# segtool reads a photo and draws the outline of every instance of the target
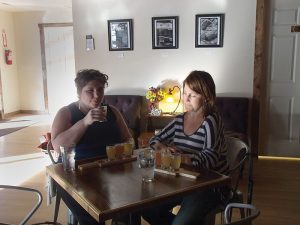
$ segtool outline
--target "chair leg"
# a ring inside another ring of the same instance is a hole
[[[245,218],[245,212],[243,208],[240,208],[240,212],[241,218]]]
[[[78,224],[78,220],[76,218],[73,214],[73,213],[69,208],[68,211],[68,221],[67,221],[69,225],[77,225]]]
[[[53,220],[55,224],[57,221],[59,209],[60,204],[61,196],[59,192],[60,191],[57,191],[56,198],[55,206],[54,215],[54,220]]]

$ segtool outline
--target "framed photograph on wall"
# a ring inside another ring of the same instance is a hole
[[[108,20],[108,29],[109,49],[111,51],[120,51],[133,50],[133,20],[131,19],[120,19],[118,20]]]
[[[196,19],[195,40],[195,47],[221,47],[223,46],[224,24],[224,14],[202,14],[200,15],[196,15]]]
[[[178,16],[174,16],[172,17],[152,17],[152,48],[155,49],[177,49],[178,47]]]

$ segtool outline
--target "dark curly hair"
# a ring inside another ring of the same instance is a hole
[[[82,69],[84,70],[79,70],[76,75],[75,82],[75,83],[77,90],[78,95],[82,90],[83,87],[89,82],[95,80],[99,81],[99,82],[104,84],[105,87],[108,86],[108,76],[105,74],[104,74],[97,70],[91,69]]]

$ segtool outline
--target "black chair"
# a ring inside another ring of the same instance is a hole
[[[238,189],[240,180],[241,180],[247,159],[249,159],[249,170],[252,169],[252,160],[249,156],[251,155],[250,150],[247,145],[241,140],[237,138],[233,137],[226,137],[226,139],[228,150],[227,158],[229,165],[229,176],[231,177],[231,181],[230,192],[224,201],[224,203],[220,204],[207,216],[205,221],[205,225],[215,225],[215,218],[216,214],[221,213],[221,221],[223,225],[223,213],[226,207],[226,205],[232,202],[243,203],[243,193]],[[248,194],[248,200],[250,204],[252,198],[252,189],[253,185],[252,176],[252,171],[248,171],[249,175],[248,181],[250,181],[250,174],[251,176],[251,184],[249,187],[251,187],[251,190],[248,188],[248,192],[251,191],[251,194]],[[241,217],[245,217],[244,210],[240,210]],[[250,163],[251,160],[251,165]]]
[[[43,200],[42,195],[38,190],[26,187],[17,186],[7,185],[0,185],[0,189],[7,189],[20,191],[25,192],[31,192],[37,195],[37,200],[35,204],[32,208],[22,220],[19,224],[19,225],[23,225],[27,223],[29,219],[30,219],[40,206]],[[0,222],[1,225],[9,225],[7,224]]]
[[[254,219],[258,217],[260,213],[260,210],[255,207],[254,205],[250,204],[232,203],[230,203],[226,206],[225,211],[225,225],[251,225],[251,223]],[[234,208],[245,211],[247,211],[247,215],[243,218],[238,219],[233,221],[232,216],[232,211]]]

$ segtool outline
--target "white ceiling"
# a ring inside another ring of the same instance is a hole
[[[42,11],[53,8],[53,9],[58,8],[72,8],[72,0],[0,0],[0,10],[8,11],[12,12],[29,11]]]

